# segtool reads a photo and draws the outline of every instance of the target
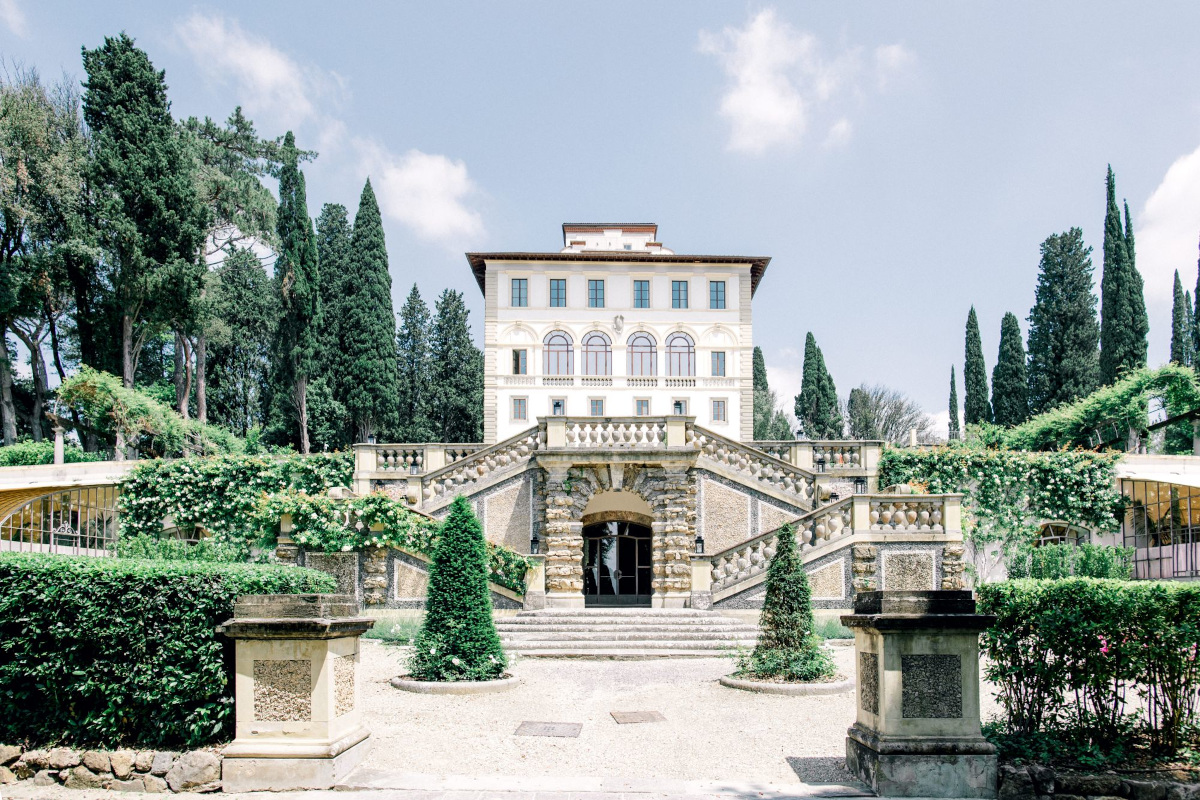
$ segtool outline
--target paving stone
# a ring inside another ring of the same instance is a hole
[[[142,777],[137,777],[127,780],[110,780],[105,782],[104,788],[111,791],[123,792],[144,793],[146,790],[144,781]]]
[[[178,755],[172,752],[162,751],[155,753],[150,769],[150,773],[155,776],[161,777],[166,775],[171,769]]]
[[[109,755],[105,752],[91,750],[83,752],[81,759],[83,766],[96,773],[108,773],[111,769]]]
[[[134,767],[137,772],[149,772],[152,766],[156,753],[153,751],[138,751],[134,760]]]
[[[111,770],[114,776],[119,779],[124,780],[128,779],[134,770],[136,754],[130,750],[119,750],[110,754],[110,764]]]
[[[583,724],[575,723],[532,722],[527,721],[522,722],[514,734],[520,736],[535,736],[569,738],[578,738]]]
[[[21,756],[22,748],[14,745],[0,745],[0,765],[7,766],[15,761]]]
[[[655,711],[643,711],[623,712],[613,711],[609,713],[618,724],[629,724],[640,723],[661,722],[666,720],[661,712]]]
[[[105,778],[92,772],[84,766],[76,766],[70,770],[67,774],[63,784],[66,788],[77,789],[102,788]]]
[[[192,791],[203,785],[219,781],[221,776],[221,761],[213,753],[206,751],[194,751],[185,754],[178,759],[165,777],[168,786],[175,792]]]
[[[165,780],[152,774],[142,776],[143,783],[147,792],[158,793],[163,793],[168,791],[168,786]]]

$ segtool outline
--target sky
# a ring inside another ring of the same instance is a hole
[[[657,221],[660,241],[677,252],[772,257],[754,303],[755,343],[763,347],[770,380],[787,406],[799,390],[805,332],[813,331],[841,395],[863,382],[898,388],[919,402],[945,428],[950,365],[962,369],[967,310],[978,310],[989,374],[995,361],[1002,315],[1011,310],[1027,329],[1042,240],[1077,225],[1091,247],[1099,291],[1106,164],[1116,172],[1118,198],[1129,201],[1150,318],[1150,363],[1168,358],[1173,273],[1195,290],[1200,219],[1200,4],[1080,2],[739,3],[731,2],[227,3],[0,1],[0,56],[38,69],[46,79],[82,80],[81,51],[124,29],[165,73],[174,114],[223,119],[239,104],[265,137],[295,130],[298,145],[320,152],[305,168],[311,216],[327,201],[354,208],[369,176],[383,210],[396,308],[415,282],[429,303],[446,287],[465,292],[478,340],[484,303],[462,253],[471,250],[558,250],[563,221]]]

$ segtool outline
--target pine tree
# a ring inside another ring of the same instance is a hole
[[[396,413],[397,379],[396,325],[391,298],[391,282],[381,217],[375,194],[368,179],[363,190],[354,223],[351,244],[350,269],[344,288],[346,294],[342,305],[341,338],[346,368],[342,377],[346,409],[352,418],[357,441],[364,442],[376,433],[394,426]]]
[[[1189,367],[1191,361],[1190,344],[1191,332],[1188,325],[1188,303],[1184,295],[1178,269],[1174,274],[1172,320],[1172,333],[1170,349],[1170,362]]]
[[[460,495],[452,503],[447,517],[441,527],[429,571],[424,620],[409,661],[409,668],[413,678],[426,681],[482,681],[502,678],[507,665],[506,657],[493,621],[493,610],[488,582],[488,555],[482,529],[469,501]]]
[[[431,400],[431,367],[429,347],[430,325],[430,312],[415,283],[400,313],[400,322],[397,334],[398,366],[398,409],[400,442],[427,442],[435,438],[429,419]]]
[[[950,383],[949,408],[948,438],[952,440],[961,438],[961,431],[959,419],[959,405],[954,366],[952,364]]]
[[[275,278],[281,304],[281,314],[275,337],[271,416],[269,433],[275,441],[298,441],[301,453],[308,454],[311,448],[309,432],[308,385],[319,367],[318,355],[322,325],[319,265],[312,222],[308,215],[304,177],[298,166],[299,155],[293,133],[286,134],[280,155],[282,163],[279,180],[279,201],[277,230],[280,246],[275,266]]]
[[[1106,182],[1106,212],[1104,226],[1104,261],[1101,285],[1100,382],[1105,385],[1112,383],[1126,370],[1144,367],[1147,361],[1148,320],[1145,307],[1142,278],[1136,268],[1132,226],[1126,203],[1124,225],[1115,198],[1115,178],[1109,165]]]
[[[446,289],[438,299],[430,337],[431,374],[430,403],[430,420],[437,442],[481,442],[482,433],[483,356],[471,340],[467,310],[461,293]]]
[[[1052,235],[1043,242],[1034,305],[1029,314],[1028,353],[1028,396],[1031,414],[1039,414],[1087,395],[1099,387],[1098,339],[1099,327],[1096,317],[1096,298],[1093,292],[1091,249],[1084,245],[1081,229],[1073,228],[1064,233]]]
[[[833,380],[826,368],[823,355],[812,333],[808,332],[806,338],[801,393],[795,397],[795,412],[805,436],[811,439],[834,439],[843,436],[843,420],[840,413],[837,395]]]
[[[329,379],[330,385],[339,391],[343,385],[342,376],[347,372],[342,360],[342,322],[345,312],[342,306],[347,296],[347,277],[350,273],[351,228],[346,207],[335,203],[325,203],[316,221],[316,244],[321,275],[320,289],[322,313],[321,349],[319,355],[320,373]]]
[[[970,309],[966,326],[964,380],[965,397],[964,402],[964,424],[969,425],[983,422],[992,423],[992,411],[988,396],[987,375],[976,312],[973,305]]]
[[[756,441],[770,441],[789,440],[794,438],[789,420],[783,410],[778,407],[777,395],[769,386],[764,358],[760,347],[755,347],[753,353],[753,436]]]
[[[1029,415],[1026,357],[1018,320],[1010,311],[1005,313],[1002,322],[998,358],[992,374],[992,405],[994,421],[997,425],[1012,426],[1025,422]]]
[[[191,316],[202,287],[205,266],[196,257],[204,235],[205,211],[197,196],[191,156],[171,116],[164,73],[155,70],[148,57],[124,32],[94,50],[82,49],[87,78],[83,100],[84,117],[92,138],[92,156],[87,175],[88,192],[94,200],[95,228],[107,256],[105,277],[120,317],[120,349],[124,386],[132,388],[142,345],[169,324]]]
[[[814,625],[809,580],[797,548],[795,532],[787,525],[778,535],[776,551],[768,566],[764,599],[760,620],[760,634],[753,652],[739,660],[739,676],[754,678],[772,678],[798,682],[817,682],[830,680],[835,672],[835,666],[813,630]]]

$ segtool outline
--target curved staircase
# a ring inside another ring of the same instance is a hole
[[[519,612],[514,616],[496,619],[496,626],[506,651],[528,657],[611,659],[636,659],[678,657],[722,657],[741,647],[753,648],[758,632],[756,626],[710,611],[683,609],[619,608],[589,608],[585,609],[551,609]]]

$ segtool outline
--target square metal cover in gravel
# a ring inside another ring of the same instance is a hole
[[[526,721],[521,723],[514,734],[520,736],[537,736],[571,738],[578,738],[583,725],[579,723],[563,723]]]
[[[665,721],[665,718],[661,712],[655,711],[643,711],[623,712],[613,711],[609,713],[617,723],[622,724],[660,722]]]

